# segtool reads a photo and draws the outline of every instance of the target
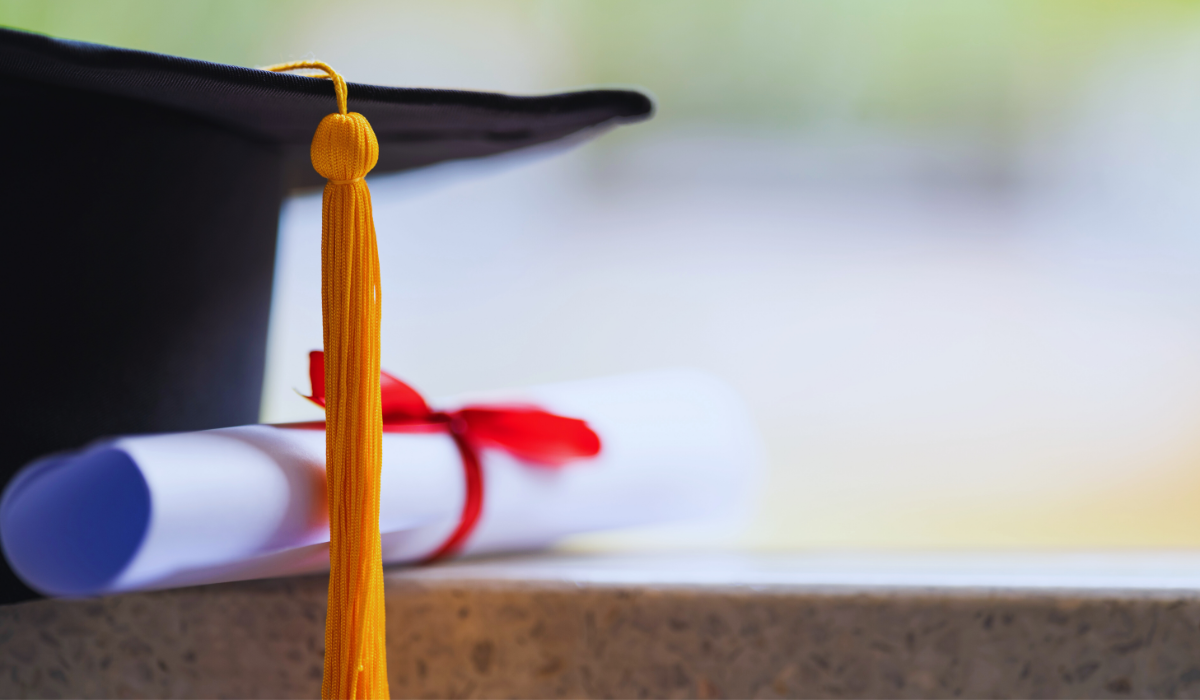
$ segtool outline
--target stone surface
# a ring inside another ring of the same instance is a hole
[[[1200,697],[1200,567],[1191,555],[1075,558],[927,557],[612,557],[542,556],[393,571],[388,574],[389,667],[392,697]],[[0,608],[0,697],[312,697],[319,694],[323,644],[325,578],[310,577],[226,584],[71,601],[37,601]]]

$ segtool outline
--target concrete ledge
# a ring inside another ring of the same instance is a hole
[[[1192,555],[1094,556],[1086,566],[1060,558],[811,556],[623,557],[544,556],[461,563],[427,569],[388,572],[389,667],[392,697],[406,697],[1200,697],[1200,562]],[[40,601],[0,607],[0,696],[9,697],[307,697],[319,696],[326,584],[323,576],[219,585],[73,601]]]

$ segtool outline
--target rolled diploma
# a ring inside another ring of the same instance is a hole
[[[0,503],[0,541],[15,572],[32,587],[48,595],[73,596],[296,574],[327,570],[329,534],[325,496],[324,431],[255,425],[199,432],[118,438],[71,455],[51,457],[26,467],[8,486]],[[761,467],[760,443],[738,396],[713,377],[688,370],[668,370],[461,397],[434,404],[444,409],[467,404],[531,404],[560,415],[585,419],[602,440],[601,454],[556,468],[529,465],[498,449],[482,449],[484,489],[482,517],[461,553],[470,554],[538,548],[571,534],[684,519],[717,516],[744,501]],[[384,563],[418,562],[439,546],[458,524],[465,495],[462,460],[451,438],[443,433],[406,434],[384,433],[380,519]]]

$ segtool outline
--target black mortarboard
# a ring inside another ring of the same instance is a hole
[[[0,176],[0,220],[7,245],[0,262],[0,317],[4,321],[3,364],[8,391],[0,413],[7,439],[0,457],[0,484],[31,458],[108,435],[201,429],[256,422],[259,410],[279,208],[289,188],[323,183],[308,159],[315,126],[332,110],[334,85],[311,78],[76,42],[0,28],[0,89],[8,107],[0,112],[5,154]],[[350,108],[368,117],[379,139],[380,157],[374,173],[394,172],[449,160],[501,153],[648,117],[653,108],[646,95],[624,90],[597,90],[531,97],[449,90],[395,88],[350,84]],[[0,577],[0,603],[25,595],[7,570]]]

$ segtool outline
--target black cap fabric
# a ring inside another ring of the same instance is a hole
[[[331,81],[65,40],[0,28],[0,76],[124,98],[175,110],[243,135],[281,146],[293,160],[300,161],[299,182],[323,184],[308,165],[308,145],[319,120],[334,110],[334,91]],[[540,96],[522,96],[454,90],[387,87],[349,83],[349,109],[363,114],[370,122],[380,142],[380,159],[374,173],[398,171],[452,159],[481,157],[552,141],[586,130],[648,119],[653,103],[642,93],[625,90],[590,90]]]
[[[0,484],[33,458],[112,435],[204,429],[257,422],[261,395],[278,215],[289,188],[323,183],[308,161],[308,145],[320,119],[337,109],[330,81],[69,41],[0,28],[0,129],[5,135],[5,162],[0,171],[0,323],[5,332],[0,354],[7,394],[0,408],[6,439],[0,454]],[[600,90],[530,97],[446,90],[392,88],[349,84],[349,108],[367,116],[379,139],[381,157],[374,173],[404,170],[448,160],[497,154],[648,118],[653,108],[647,97],[632,91]],[[0,604],[33,596],[6,570],[0,572]]]

